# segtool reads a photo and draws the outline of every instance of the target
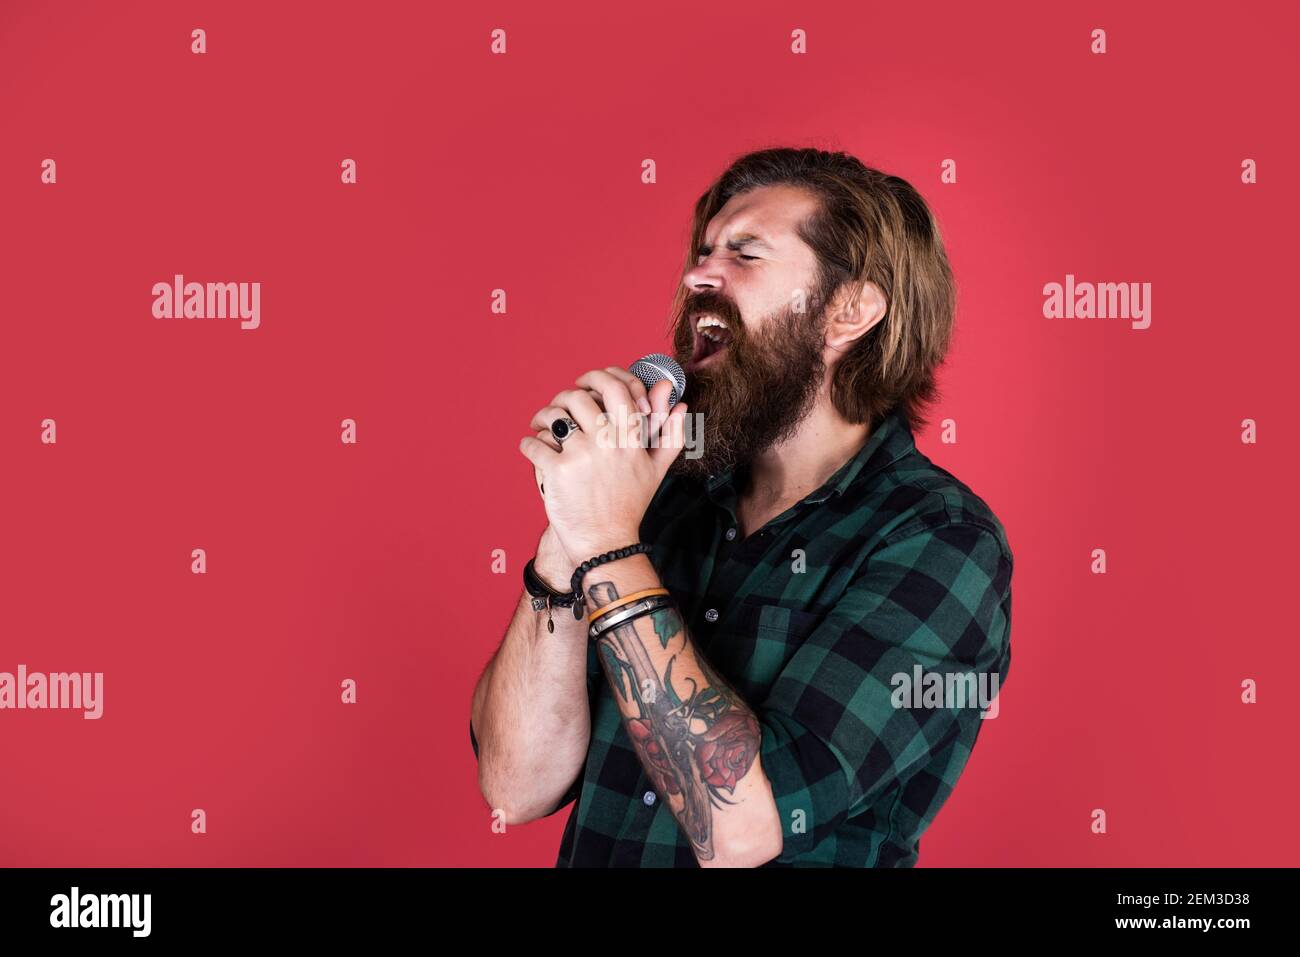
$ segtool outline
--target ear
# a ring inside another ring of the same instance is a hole
[[[843,352],[884,318],[887,308],[887,300],[880,288],[873,282],[864,282],[855,298],[848,285],[841,286],[832,301],[825,328],[825,345],[835,352]]]

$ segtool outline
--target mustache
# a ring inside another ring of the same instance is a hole
[[[692,295],[683,303],[681,320],[686,321],[705,313],[713,313],[730,327],[737,327],[741,324],[738,307],[727,297],[715,292],[701,292]]]

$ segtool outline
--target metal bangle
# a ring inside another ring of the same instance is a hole
[[[671,595],[653,595],[621,607],[605,616],[596,619],[589,628],[589,636],[593,641],[606,631],[633,619],[653,612],[673,604]]]

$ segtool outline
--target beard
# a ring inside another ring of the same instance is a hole
[[[674,358],[684,365],[692,356],[695,335],[692,317],[707,312],[717,315],[731,329],[731,337],[722,354],[705,368],[690,371],[686,394],[689,417],[704,427],[688,435],[694,447],[683,450],[670,466],[669,473],[700,480],[748,464],[757,456],[792,434],[811,410],[826,369],[822,356],[825,307],[820,301],[801,314],[791,306],[761,322],[752,334],[742,323],[736,308],[728,299],[712,292],[703,292],[686,299],[674,331]],[[703,453],[692,460],[687,454]]]

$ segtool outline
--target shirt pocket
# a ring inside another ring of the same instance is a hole
[[[743,697],[764,696],[794,654],[825,618],[823,614],[782,605],[768,598],[748,596],[733,606],[725,620],[725,624],[705,652],[709,660]]]

